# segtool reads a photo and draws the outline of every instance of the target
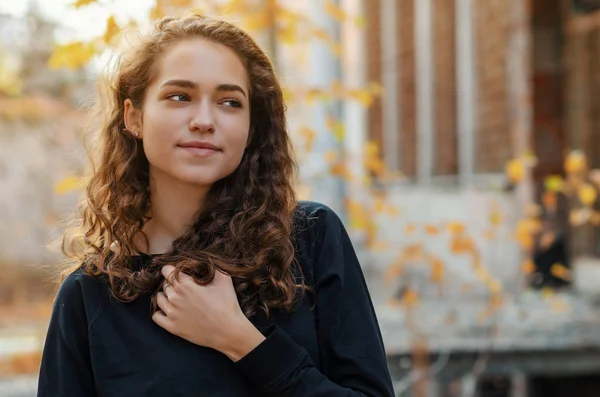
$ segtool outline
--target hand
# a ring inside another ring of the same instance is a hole
[[[195,344],[220,351],[234,361],[238,361],[262,342],[265,338],[244,315],[239,305],[231,277],[219,271],[215,271],[215,276],[212,282],[205,286],[198,285],[192,277],[181,272],[176,280],[173,276],[174,266],[167,265],[162,268],[161,272],[165,278],[163,285],[163,292],[157,293],[157,302],[159,309],[152,317],[157,324],[168,331]]]

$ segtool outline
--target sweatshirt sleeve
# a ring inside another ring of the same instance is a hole
[[[324,206],[319,209],[316,224],[315,244],[312,253],[315,288],[317,296],[316,307],[321,363],[320,370],[316,368],[308,353],[277,326],[272,326],[264,332],[266,339],[257,347],[237,363],[242,372],[253,382],[263,396],[275,396],[298,397],[302,396],[323,397],[361,396],[378,397],[394,396],[383,343],[377,319],[362,271],[348,235],[341,221],[333,211]]]
[[[92,397],[97,396],[95,388],[90,359],[90,352],[88,340],[88,323],[81,285],[83,275],[74,273],[68,276],[62,283],[56,296],[43,350],[37,393],[37,397],[79,397],[83,396]]]

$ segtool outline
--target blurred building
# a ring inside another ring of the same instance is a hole
[[[439,256],[445,265],[445,279],[438,283],[426,282],[431,272],[415,270],[397,277],[392,294],[400,301],[407,290],[416,290],[422,302],[407,311],[384,304],[391,290],[378,282],[386,277],[373,277],[371,283],[399,392],[403,395],[468,396],[477,388],[482,396],[600,396],[600,356],[595,352],[600,346],[600,312],[595,305],[600,294],[600,241],[597,227],[571,228],[568,221],[568,203],[559,203],[559,214],[551,223],[560,239],[547,258],[536,256],[539,274],[541,262],[563,263],[572,270],[571,281],[551,301],[544,297],[548,290],[531,291],[532,280],[522,272],[524,253],[512,234],[519,220],[527,211],[528,203],[539,201],[545,176],[562,173],[566,153],[579,148],[587,154],[593,169],[600,165],[600,1],[558,0],[370,0],[362,5],[368,24],[362,49],[349,57],[356,63],[363,59],[368,81],[379,81],[385,90],[364,118],[363,142],[372,138],[381,144],[387,167],[403,172],[404,177],[382,185],[392,201],[406,211],[401,220],[381,219],[383,234],[396,242],[396,248],[423,241],[421,249]],[[462,222],[475,237],[482,261],[493,279],[501,283],[505,300],[493,316],[482,315],[495,295],[482,287],[481,278],[465,258],[452,254],[448,240],[433,233],[405,234],[408,225],[434,223],[442,220]],[[539,160],[523,183],[513,187],[507,180],[504,167],[510,159],[525,156],[530,148]],[[389,252],[368,255],[367,265],[380,272],[394,259]],[[500,225],[490,226],[498,212],[504,217]],[[460,289],[469,284],[469,292]]]

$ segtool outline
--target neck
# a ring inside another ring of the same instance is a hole
[[[200,210],[203,200],[210,187],[194,185],[175,180],[157,171],[150,173],[151,208],[149,212],[150,220],[143,226],[143,232],[147,238],[147,243],[140,244],[147,254],[159,254],[168,251],[171,247],[173,241],[180,237],[192,226],[195,214]]]

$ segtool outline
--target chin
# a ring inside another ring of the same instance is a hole
[[[194,185],[200,187],[209,187],[218,181],[226,177],[228,175],[213,175],[207,174],[200,176],[197,171],[194,175],[186,174],[188,175],[180,175],[176,178],[187,184]]]

